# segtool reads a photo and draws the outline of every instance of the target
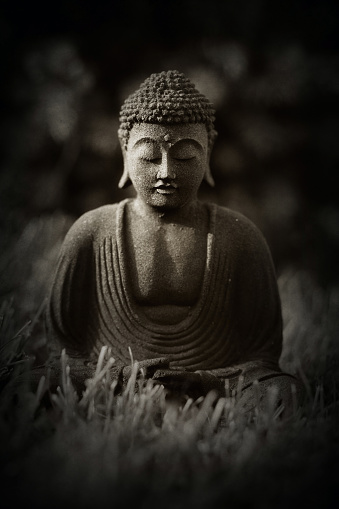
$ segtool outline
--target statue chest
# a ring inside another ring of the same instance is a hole
[[[140,305],[149,306],[161,306],[165,305],[184,306],[194,305],[199,298],[203,282],[206,261],[207,241],[207,236],[205,232],[194,228],[175,224],[168,224],[161,226],[142,224],[135,224],[130,227],[128,237],[128,258],[130,270],[129,278],[134,300]]]

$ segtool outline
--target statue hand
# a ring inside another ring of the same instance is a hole
[[[166,357],[159,357],[161,358],[148,359],[138,362],[138,378],[141,374],[147,379],[152,378],[157,370],[165,369],[169,368],[170,359]],[[132,372],[132,366],[128,365],[123,368],[123,379],[127,379],[131,376]]]
[[[200,371],[192,372],[183,370],[167,369],[162,369],[155,372],[152,379],[163,385],[167,389],[173,392],[181,394],[186,394],[191,397],[196,398],[200,396],[204,396],[209,392],[213,390],[221,395],[223,394],[224,386],[223,382],[213,375],[205,371]]]

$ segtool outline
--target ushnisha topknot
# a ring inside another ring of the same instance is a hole
[[[134,124],[139,123],[172,124],[203,123],[206,127],[208,135],[209,148],[211,149],[217,133],[214,128],[215,112],[209,100],[195,88],[194,84],[181,73],[175,70],[171,70],[153,74],[143,82],[137,90],[126,99],[121,108],[120,113],[120,126],[118,133],[125,149],[127,149],[129,134]]]

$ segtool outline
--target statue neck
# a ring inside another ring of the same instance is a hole
[[[133,201],[132,206],[133,212],[142,218],[161,223],[175,223],[188,225],[194,225],[197,217],[201,214],[203,204],[196,199],[189,202],[182,207],[173,209],[160,209],[149,205],[137,197]]]

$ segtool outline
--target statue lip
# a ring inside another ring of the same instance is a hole
[[[159,180],[155,185],[154,187],[158,193],[163,194],[173,194],[176,190],[178,187],[178,185],[174,182],[164,182],[163,180]]]

